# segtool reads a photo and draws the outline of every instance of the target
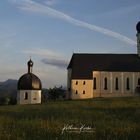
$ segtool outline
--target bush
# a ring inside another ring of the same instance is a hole
[[[10,98],[8,97],[0,97],[0,105],[8,105],[10,102]]]
[[[16,103],[16,98],[11,96],[12,97],[6,97],[2,96],[4,97],[0,97],[0,105],[15,105]]]
[[[62,87],[61,85],[61,87],[57,87],[51,88],[48,90],[48,99],[50,100],[54,100],[54,101],[58,99],[64,99],[65,97],[65,91]]]
[[[17,100],[16,97],[11,96],[10,99],[9,105],[10,103],[10,105],[14,105],[17,104]]]

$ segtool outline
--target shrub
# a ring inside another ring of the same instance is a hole
[[[50,100],[54,100],[54,101],[58,99],[64,99],[65,97],[65,91],[62,87],[61,85],[61,87],[57,87],[51,88],[48,90],[48,99]]]
[[[8,97],[0,97],[0,105],[8,105],[10,102],[10,98]]]
[[[11,95],[11,97],[7,97],[3,96],[4,97],[0,97],[0,105],[15,105],[16,103],[16,97],[12,97]]]

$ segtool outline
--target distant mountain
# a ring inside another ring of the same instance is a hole
[[[17,93],[17,83],[18,81],[17,80],[9,79],[3,82],[0,82],[0,97],[5,96],[11,96],[16,97]]]

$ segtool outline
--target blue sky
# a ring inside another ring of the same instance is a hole
[[[0,63],[0,81],[4,81],[10,78],[13,79],[19,79],[20,76],[27,72],[27,62],[31,56],[34,63],[33,71],[41,80],[45,88],[62,85],[66,85],[67,76],[67,72],[66,67],[73,53],[136,53],[136,24],[140,19],[140,0],[1,0],[0,3]]]

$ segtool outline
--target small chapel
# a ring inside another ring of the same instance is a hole
[[[70,99],[83,99],[87,98],[104,97],[117,97],[134,96],[138,95],[137,90],[138,89],[140,89],[140,21],[139,21],[136,26],[137,34],[136,33],[137,39],[137,54],[96,54],[78,53],[74,53],[67,68],[67,97]]]
[[[40,104],[41,102],[41,94],[42,86],[41,81],[36,75],[32,73],[33,65],[33,61],[30,59],[27,64],[28,68],[28,72],[19,78],[17,86],[18,91],[17,94],[17,104]]]

